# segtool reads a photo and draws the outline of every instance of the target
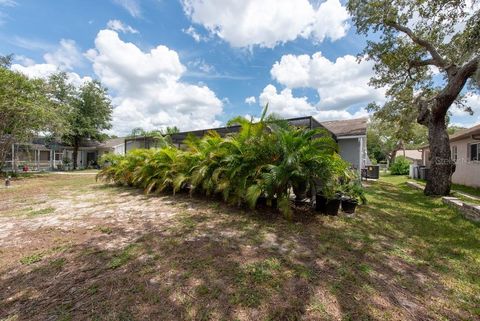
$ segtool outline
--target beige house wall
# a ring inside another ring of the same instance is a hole
[[[456,170],[452,178],[453,183],[476,187],[480,187],[480,161],[469,161],[468,154],[468,144],[473,143],[477,143],[480,141],[469,138],[449,143],[453,146],[457,146],[457,155]]]

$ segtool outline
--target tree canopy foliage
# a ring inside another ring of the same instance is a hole
[[[109,137],[103,132],[111,128],[111,123],[112,105],[106,88],[102,86],[100,82],[96,81],[88,81],[78,88],[69,83],[67,75],[62,72],[51,76],[48,81],[52,103],[61,106],[63,111],[66,122],[65,130],[61,134],[62,141],[71,145],[74,147],[73,158],[73,167],[77,168],[77,160],[78,148],[83,140],[94,140],[101,141]]]
[[[388,101],[382,106],[371,105],[370,109],[376,112],[377,117],[387,120],[396,120],[405,129],[415,120],[428,128],[432,166],[425,192],[429,194],[448,194],[450,190],[450,180],[456,165],[451,161],[447,127],[449,109],[457,104],[462,107],[461,103],[467,91],[479,91],[480,40],[480,14],[478,1],[456,0],[349,0],[347,5],[358,33],[370,36],[364,51],[360,57],[374,62],[375,76],[370,80],[373,86],[387,88]]]
[[[58,105],[52,104],[49,98],[47,87],[44,81],[39,79],[29,79],[25,75],[9,70],[11,56],[6,57],[1,57],[0,76],[0,168],[2,168],[4,163],[13,143],[18,142],[22,143],[41,133],[61,132],[65,124],[61,111],[58,109]]]
[[[419,124],[415,123],[412,123],[402,128],[404,125],[394,122],[388,122],[379,117],[373,116],[370,121],[367,132],[367,148],[369,157],[373,160],[380,161],[389,161],[390,163],[394,163],[397,152],[402,149],[416,149],[425,145],[428,144],[428,138],[427,129]]]

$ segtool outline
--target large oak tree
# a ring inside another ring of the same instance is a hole
[[[376,75],[371,80],[371,84],[378,87],[387,87],[388,102],[383,106],[377,106],[376,111],[395,117],[410,117],[414,114],[418,123],[428,127],[431,159],[431,170],[425,190],[426,195],[446,195],[450,193],[451,177],[455,170],[455,164],[451,159],[449,140],[447,130],[449,109],[461,101],[467,90],[478,91],[479,87],[480,43],[480,16],[478,0],[349,0],[348,6],[358,33],[370,36],[362,57],[373,61]]]

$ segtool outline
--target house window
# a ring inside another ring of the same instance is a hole
[[[50,151],[40,151],[40,159],[38,160],[45,162],[45,161],[49,161],[50,159]]]
[[[476,143],[474,144],[470,144],[469,147],[469,160],[472,161],[476,161],[480,160],[480,143]]]
[[[456,162],[458,158],[457,147],[456,145],[455,145],[451,147],[451,157],[454,162]]]

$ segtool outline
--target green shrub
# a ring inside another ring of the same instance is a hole
[[[230,204],[246,204],[254,208],[260,198],[265,198],[268,204],[276,204],[281,212],[287,217],[291,215],[290,192],[292,188],[302,186],[304,190],[320,181],[323,186],[331,186],[348,172],[348,164],[338,155],[336,142],[327,131],[292,127],[285,122],[272,116],[265,117],[266,108],[260,121],[255,123],[242,117],[233,118],[228,125],[240,125],[240,132],[221,137],[216,131],[211,131],[201,138],[190,136],[183,142],[186,148],[182,150],[168,144],[160,148],[147,150],[143,149],[133,150],[124,156],[108,154],[100,160],[103,167],[96,178],[122,185],[133,186],[144,189],[146,193],[169,191],[173,193],[183,190],[192,193],[200,193],[207,196],[219,195]]]
[[[409,173],[410,162],[404,157],[403,156],[399,156],[395,158],[395,162],[390,166],[390,171],[392,175],[408,175]]]

